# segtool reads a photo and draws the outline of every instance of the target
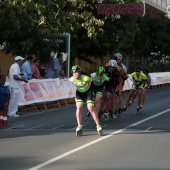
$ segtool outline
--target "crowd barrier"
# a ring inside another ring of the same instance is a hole
[[[53,101],[57,101],[65,99],[74,98],[75,96],[76,89],[74,84],[69,81],[69,79],[34,79],[32,80],[31,80],[27,83],[21,82],[20,85],[20,89],[19,106],[24,106],[37,103],[44,103]],[[151,86],[154,86],[162,84],[166,84],[170,83],[170,72],[161,72],[159,73],[150,73],[151,77]],[[124,86],[123,91],[129,91],[133,83],[131,77],[129,73],[129,77],[125,82]],[[7,82],[6,85],[10,85]],[[43,106],[46,108],[46,105]]]

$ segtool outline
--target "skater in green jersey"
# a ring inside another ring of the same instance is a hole
[[[99,135],[102,136],[103,134],[101,125],[100,125],[98,116],[95,111],[94,107],[93,92],[91,85],[92,79],[92,78],[86,75],[82,74],[81,73],[81,68],[77,65],[73,66],[72,67],[72,71],[73,75],[70,79],[71,82],[73,82],[77,89],[76,92],[76,99],[75,97],[76,103],[76,116],[78,125],[76,131],[76,135],[78,136],[82,135],[82,114],[83,104],[86,100],[88,110],[89,110],[92,115],[93,118],[96,124],[96,128]]]

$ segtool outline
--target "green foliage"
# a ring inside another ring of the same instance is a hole
[[[58,35],[66,32],[71,34],[71,59],[77,57],[90,63],[94,64],[91,60],[91,56],[102,59],[105,54],[119,52],[130,58],[136,57],[141,58],[148,56],[155,46],[160,50],[162,54],[170,55],[170,50],[169,46],[170,42],[170,19],[163,17],[151,17],[147,15],[143,16],[131,15],[97,15],[97,0],[70,0],[66,1],[52,0],[29,0],[25,1],[19,0],[1,0],[0,7],[0,44],[7,42],[4,50],[6,53],[21,54],[36,54],[38,50],[45,49],[48,51],[57,49],[56,44],[52,41],[44,41],[53,34]],[[124,1],[122,0],[105,0],[104,3],[131,3],[131,0]],[[139,0],[134,0],[133,3],[140,2]]]

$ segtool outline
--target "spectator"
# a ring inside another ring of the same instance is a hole
[[[4,84],[5,76],[4,74],[1,74],[1,63],[0,65],[0,80],[1,78],[0,82],[3,84]]]
[[[32,56],[28,56],[26,61],[23,63],[22,68],[22,72],[26,77],[28,80],[30,79],[33,73],[32,72],[31,68],[31,64],[33,57]]]
[[[34,59],[34,63],[31,67],[33,74],[32,73],[32,78],[39,79],[41,78],[39,69],[39,65],[40,63],[38,59]]]
[[[16,117],[20,116],[16,114],[16,113],[18,109],[19,95],[20,81],[24,81],[26,83],[29,81],[26,78],[22,77],[21,76],[20,69],[23,63],[24,58],[20,57],[22,56],[17,56],[16,55],[14,64],[11,65],[9,72],[10,87],[10,91],[11,91],[9,104],[8,109],[8,116],[11,117]]]
[[[54,58],[50,63],[47,69],[47,71],[45,77],[48,78],[63,78],[65,77],[64,72],[62,69],[63,57],[63,56],[60,52],[57,56],[57,58]]]

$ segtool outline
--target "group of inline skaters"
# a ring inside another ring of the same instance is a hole
[[[139,111],[143,108],[143,104],[145,99],[145,93],[150,88],[151,78],[149,74],[149,68],[145,67],[142,71],[142,67],[138,65],[135,68],[135,72],[133,72],[129,78],[126,66],[122,63],[123,57],[121,53],[117,53],[112,55],[109,62],[105,66],[99,66],[95,72],[89,75],[82,72],[80,66],[76,65],[72,67],[72,72],[73,76],[70,79],[71,83],[72,81],[76,87],[76,95],[75,99],[76,103],[76,117],[78,125],[76,129],[76,136],[80,136],[83,134],[82,127],[82,121],[83,113],[82,115],[83,103],[85,102],[87,103],[87,107],[86,120],[91,114],[95,122],[97,131],[100,136],[103,136],[103,132],[100,123],[101,119],[107,120],[114,119],[121,116],[121,112],[126,111],[128,106],[134,102],[136,95],[138,95],[138,102],[137,111]],[[122,109],[122,93],[125,81],[128,77],[133,83],[128,96],[124,107]]]

